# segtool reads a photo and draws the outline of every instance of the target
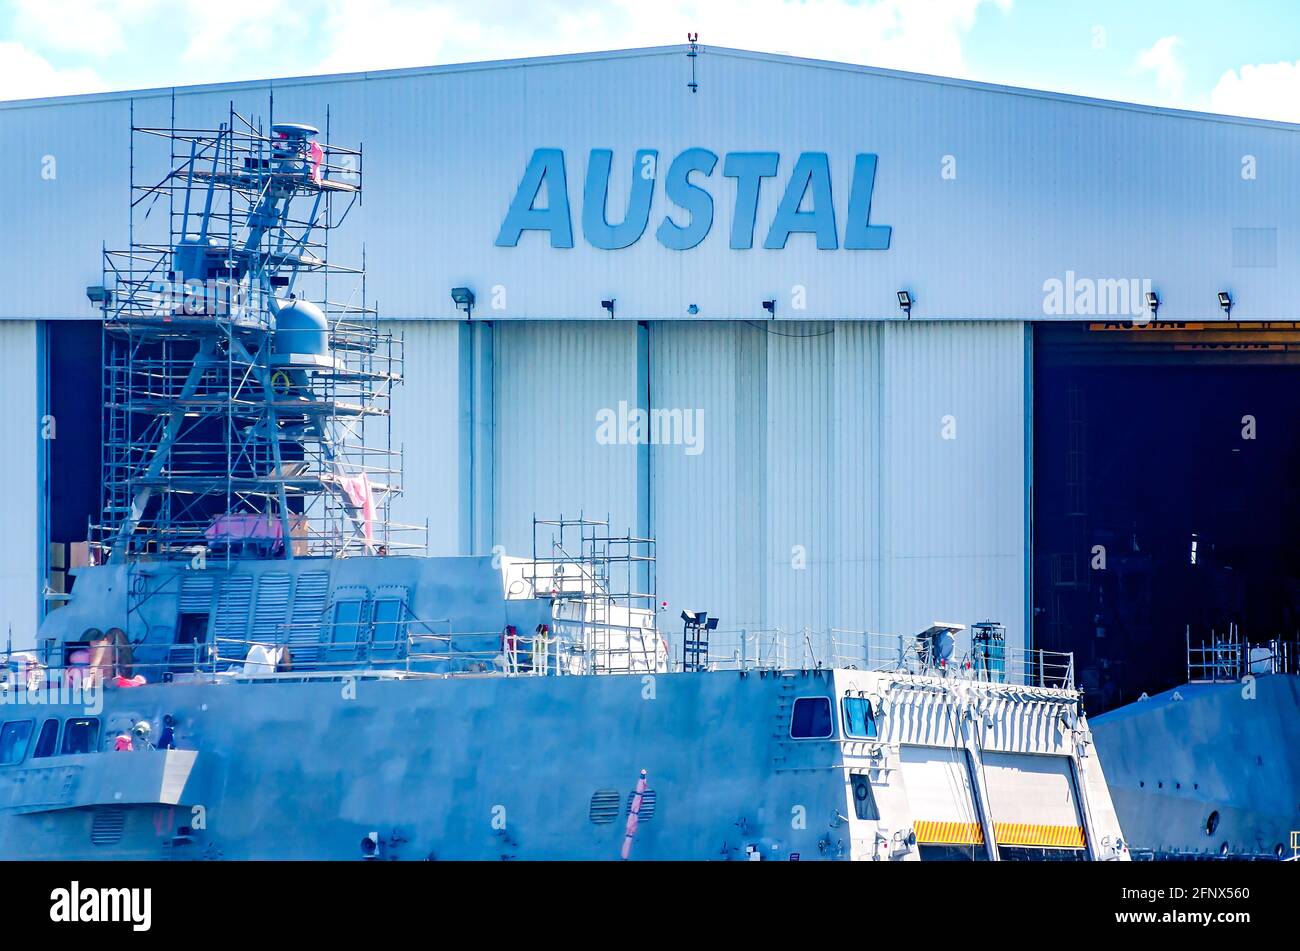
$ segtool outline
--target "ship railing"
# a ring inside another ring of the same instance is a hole
[[[405,656],[406,671],[417,674],[430,672],[442,675],[494,674],[510,676],[550,676],[583,673],[581,656],[562,635],[540,631],[530,634],[487,631],[446,633],[414,632],[408,634]]]
[[[263,638],[212,637],[200,643],[138,646],[133,656],[100,668],[107,679],[119,671],[129,676],[142,675],[149,683],[210,677],[324,678],[349,675],[410,677],[476,675],[558,676],[685,671],[682,635],[664,639],[656,629],[557,621],[531,632],[454,630],[449,620],[409,619],[375,627],[362,637],[345,630],[321,638],[321,624],[290,626]],[[843,629],[790,631],[774,628],[710,631],[706,670],[778,670],[836,668],[958,679],[986,683],[1075,689],[1075,671],[1071,653],[998,646],[995,652],[978,643],[964,654],[935,659],[920,638]],[[49,681],[60,683],[86,677],[90,669],[85,664],[52,666],[35,663]],[[20,684],[33,665],[7,657],[10,687]],[[1280,669],[1295,654],[1292,645],[1280,644],[1268,661]],[[266,663],[254,648],[287,648],[287,655],[276,655],[277,663]]]
[[[1290,674],[1300,673],[1300,641],[1290,641],[1278,638],[1260,643],[1253,643],[1241,636],[1236,624],[1231,624],[1226,632],[1211,632],[1210,639],[1194,646],[1190,638],[1190,625],[1186,630],[1187,680],[1192,683],[1228,683],[1237,682],[1247,675]]]
[[[924,676],[940,676],[990,683],[1043,687],[1073,691],[1075,687],[1075,671],[1072,653],[1008,646],[1001,642],[974,644],[968,651],[945,658],[935,656],[932,643],[927,638],[834,628],[829,637],[831,662],[835,667],[880,672],[898,672]]]

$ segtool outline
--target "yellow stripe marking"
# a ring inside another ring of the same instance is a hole
[[[914,822],[913,828],[919,844],[974,845],[981,845],[985,842],[980,823],[972,822],[943,821],[922,820]]]
[[[1025,823],[994,823],[995,838],[999,845],[1039,847],[1072,848],[1084,848],[1085,842],[1083,830],[1077,826],[1048,825]]]

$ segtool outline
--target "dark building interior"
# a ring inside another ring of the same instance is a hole
[[[1035,326],[1033,534],[1034,642],[1038,647],[1075,652],[1078,683],[1087,692],[1088,709],[1095,714],[1185,681],[1188,637],[1194,646],[1235,628],[1246,641],[1294,640],[1300,627],[1300,502],[1295,491],[1300,468],[1300,324],[1238,326],[1174,324],[1132,328],[1114,325],[1042,324]]]

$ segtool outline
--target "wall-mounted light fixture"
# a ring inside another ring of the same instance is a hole
[[[1158,315],[1158,310],[1160,306],[1160,301],[1157,294],[1153,291],[1147,291],[1145,295],[1146,303],[1147,307],[1150,312],[1153,321],[1157,319]]]
[[[615,298],[610,298],[601,300],[601,307],[606,310],[611,318],[614,318]]]
[[[897,299],[899,307],[904,311],[907,319],[910,319],[910,312],[913,304],[913,300],[908,290],[899,290],[897,293]]]
[[[476,300],[474,293],[470,288],[464,287],[455,287],[451,289],[451,296],[457,307],[465,312],[467,320],[471,319],[472,311]]]
[[[775,306],[776,302],[775,299],[762,300],[762,309],[768,313],[774,320],[775,314]]]
[[[1228,317],[1231,317],[1231,312],[1233,305],[1233,301],[1229,292],[1224,291],[1220,291],[1217,296],[1219,305]]]

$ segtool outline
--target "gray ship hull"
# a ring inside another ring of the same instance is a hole
[[[467,676],[418,680],[374,678],[160,685],[105,691],[102,740],[144,718],[176,717],[178,751],[98,751],[32,760],[0,769],[0,857],[8,859],[519,859],[618,859],[624,842],[631,795],[641,769],[648,770],[649,790],[630,851],[633,859],[920,859],[937,798],[911,763],[970,756],[975,785],[962,824],[972,858],[997,857],[992,841],[1007,828],[988,813],[984,763],[1005,755],[1057,767],[1077,796],[1080,856],[1124,858],[1105,782],[1083,722],[1063,730],[1057,710],[1069,697],[1050,690],[1033,699],[967,683],[843,670],[750,672],[558,677]],[[876,739],[850,738],[839,715],[828,739],[792,740],[789,714],[796,698],[884,695]],[[81,707],[33,706],[4,713],[42,718],[85,716]],[[854,802],[855,777],[871,783],[871,811]],[[1032,814],[1036,786],[1015,797]],[[1047,841],[1060,831],[1017,828]],[[368,853],[364,842],[374,833],[379,847]],[[985,721],[963,711],[985,709]]]
[[[1292,858],[1300,823],[1300,679],[1286,673],[1251,678],[1248,683],[1191,683],[1103,715],[1093,721],[1094,734],[1106,766],[1116,809],[1134,852],[1157,858]]]

